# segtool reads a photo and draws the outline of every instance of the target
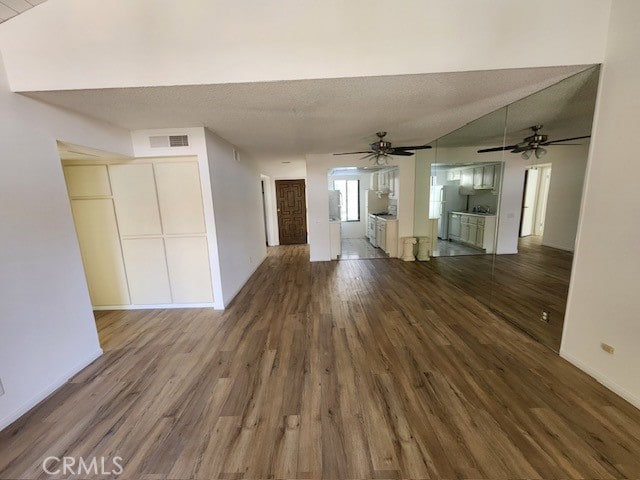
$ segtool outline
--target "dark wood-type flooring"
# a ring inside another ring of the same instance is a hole
[[[104,355],[24,417],[0,433],[0,478],[42,478],[41,463],[45,456],[123,456],[125,479],[293,478],[320,479],[475,478],[640,478],[640,412],[552,352],[492,313],[485,305],[456,287],[426,263],[381,259],[310,263],[306,246],[275,247],[226,312],[204,309],[101,312],[97,319]]]
[[[438,273],[481,302],[543,344],[557,352],[560,348],[573,257],[573,253],[541,245],[541,237],[530,236],[519,239],[518,254],[512,255],[488,255],[441,257],[432,259],[430,266]],[[541,320],[543,310],[549,312],[548,323]]]

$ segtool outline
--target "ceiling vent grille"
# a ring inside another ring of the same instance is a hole
[[[168,136],[149,136],[150,148],[162,148],[185,147],[189,145],[188,135],[172,135]]]
[[[187,135],[171,135],[173,136],[169,136],[169,139],[170,147],[184,147],[189,146],[188,137]]]

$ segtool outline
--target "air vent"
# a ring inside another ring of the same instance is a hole
[[[177,135],[173,136],[169,136],[169,139],[170,147],[182,147],[189,146],[188,137],[187,135]]]
[[[163,148],[184,147],[189,146],[188,135],[172,135],[170,136],[153,136],[149,137],[150,145],[151,148]]]

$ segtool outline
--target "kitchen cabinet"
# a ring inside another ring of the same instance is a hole
[[[379,174],[376,172],[371,174],[370,181],[370,190],[374,191],[378,191],[379,189]]]
[[[495,185],[495,165],[488,166],[483,166],[483,177],[482,184],[483,188],[489,189],[493,189]]]
[[[492,215],[469,214],[464,212],[452,212],[449,218],[449,239],[460,242],[485,250],[486,253],[493,253],[495,249],[495,238],[496,216]]]
[[[377,236],[376,218],[375,215],[369,214],[367,220],[367,237],[370,243],[375,247],[377,246],[376,236]]]
[[[449,229],[448,236],[449,234],[449,239],[454,240],[459,240],[461,235],[461,215],[456,213],[451,213],[449,220]]]
[[[473,184],[474,188],[479,189],[483,188],[483,175],[484,171],[483,167],[475,167],[473,170]]]
[[[338,259],[341,254],[341,220],[334,220],[330,222],[329,226],[330,230],[330,259],[334,260]]]
[[[399,195],[399,169],[393,169],[388,173],[389,185],[389,199],[397,199]]]
[[[474,174],[473,169],[464,169],[461,173],[461,177],[460,184],[461,186],[465,186],[472,187],[474,182]]]
[[[390,257],[397,257],[398,253],[398,221],[395,219],[386,219],[376,215],[376,241],[377,247],[381,248]]]

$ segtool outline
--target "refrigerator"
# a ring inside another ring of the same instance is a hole
[[[430,187],[429,218],[438,218],[438,237],[444,239],[448,239],[448,229],[449,213],[456,211],[464,211],[466,204],[466,197],[459,194],[459,185],[453,185],[445,186],[439,185],[435,185]]]
[[[341,218],[341,192],[337,190],[329,190],[329,219],[335,221],[339,221]]]

